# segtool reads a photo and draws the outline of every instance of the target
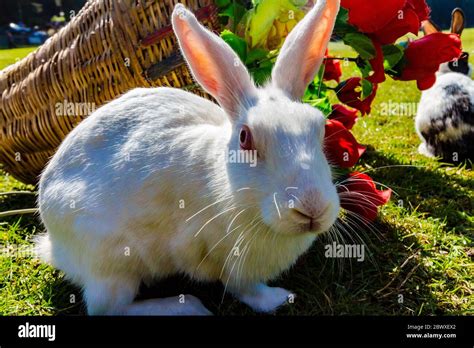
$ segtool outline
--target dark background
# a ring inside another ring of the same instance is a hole
[[[60,11],[64,11],[67,20],[69,20],[71,10],[77,14],[78,10],[83,6],[86,0],[0,0],[0,27],[12,22],[18,22],[21,20],[28,26],[32,26],[37,25],[43,28],[53,15],[57,15]],[[444,28],[450,27],[450,15],[452,10],[456,7],[461,7],[466,12],[468,27],[474,26],[474,0],[427,0],[433,11],[432,18],[436,23]],[[385,1],[383,0],[370,0],[373,1]]]
[[[427,2],[430,6],[432,10],[432,14],[431,16],[433,21],[444,29],[449,29],[451,22],[451,13],[454,8],[458,7],[462,8],[466,15],[467,22],[466,27],[474,27],[474,0],[427,0]]]
[[[43,29],[50,20],[52,16],[59,15],[60,10],[64,12],[67,22],[70,18],[71,12],[73,10],[76,15],[80,9],[86,2],[86,0],[0,0],[0,27],[7,25],[12,22],[17,23],[21,21],[30,27],[37,25]]]

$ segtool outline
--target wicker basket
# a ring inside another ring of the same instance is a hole
[[[216,6],[209,0],[89,0],[81,11],[59,32],[38,49],[17,63],[0,72],[0,160],[5,170],[23,182],[35,184],[42,169],[66,135],[95,108],[136,87],[167,86],[185,88],[202,96],[209,97],[195,85],[180,54],[170,24],[172,9],[177,2],[183,3],[195,12],[199,20],[215,31],[219,25]]]

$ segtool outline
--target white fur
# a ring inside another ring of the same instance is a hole
[[[38,238],[38,250],[44,258],[63,271],[72,281],[83,287],[89,314],[210,314],[200,301],[191,296],[134,302],[140,284],[178,273],[183,273],[199,281],[221,280],[234,295],[258,311],[272,311],[285,302],[289,291],[269,288],[260,284],[276,277],[291,266],[312,244],[318,234],[330,228],[339,213],[339,199],[331,178],[331,171],[322,150],[324,135],[324,116],[314,108],[289,99],[284,90],[272,85],[260,90],[254,87],[246,70],[237,66],[235,71],[224,61],[235,55],[228,46],[204,29],[182,5],[177,5],[173,14],[174,28],[182,46],[198,51],[182,50],[199,82],[217,98],[223,109],[209,101],[180,90],[168,88],[136,89],[100,108],[73,130],[66,138],[42,174],[39,189],[39,207],[42,220],[48,233]],[[251,129],[259,156],[257,166],[253,168],[245,163],[229,163],[222,154],[227,150],[239,150],[239,131],[244,123]],[[315,218],[319,226],[310,232],[297,210]],[[302,27],[305,31],[317,28],[318,23]],[[311,19],[319,17],[313,13],[326,7],[312,9]],[[205,74],[210,71],[214,72],[213,79]],[[290,68],[304,62],[292,62]],[[328,0],[333,6],[338,0]]]
[[[465,134],[474,131],[474,126],[465,123],[454,127],[451,123],[450,115],[446,112],[457,102],[457,96],[447,95],[444,88],[448,86],[458,86],[464,90],[468,91],[470,95],[471,104],[474,104],[474,83],[470,77],[456,72],[451,72],[447,66],[447,64],[443,64],[437,75],[437,81],[433,87],[423,92],[419,105],[417,115],[415,120],[416,130],[423,142],[419,149],[420,154],[430,157],[435,156],[432,152],[422,136],[422,132],[428,132],[433,126],[432,121],[438,119],[445,119],[447,123],[447,129],[439,134],[439,140],[451,140],[455,141],[461,138]]]
[[[474,84],[471,78],[473,69],[471,64],[468,64],[469,68],[467,76],[452,70],[447,62],[440,65],[437,75],[436,83],[430,89],[423,91],[415,121],[416,130],[422,142],[418,148],[418,152],[427,157],[437,157],[436,150],[431,147],[421,133],[427,133],[434,128],[436,130],[438,139],[443,142],[449,141],[455,143],[465,135],[473,131],[474,127],[465,123],[457,124],[453,124],[450,112],[458,102],[457,96],[449,95],[444,88],[451,86],[458,87],[468,92],[470,96],[471,104],[474,104]],[[452,20],[451,29],[452,33],[461,36],[463,30],[465,26],[465,16],[461,9],[455,9],[452,14]],[[426,35],[439,32],[438,27],[429,20],[423,23],[423,30]],[[439,126],[442,125],[446,130],[438,132]]]

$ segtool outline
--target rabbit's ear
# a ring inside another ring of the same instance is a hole
[[[451,32],[455,34],[461,35],[464,29],[465,25],[465,17],[464,13],[461,8],[457,8],[453,10],[452,15]]]
[[[232,119],[237,119],[241,109],[250,105],[255,95],[256,88],[245,66],[231,48],[219,37],[208,30],[199,23],[194,15],[181,4],[176,4],[172,16],[173,29],[178,39],[180,47],[193,75],[197,81],[207,92],[213,96]]]
[[[431,20],[426,20],[422,22],[422,30],[424,34],[425,35],[429,35],[435,33],[441,32],[441,30],[438,25],[437,25]]]
[[[290,98],[297,100],[302,98],[307,87],[319,70],[324,58],[325,53],[332,33],[340,5],[340,0],[318,0],[316,5],[312,8],[287,37],[279,55],[274,69],[272,75],[273,84],[287,93]]]

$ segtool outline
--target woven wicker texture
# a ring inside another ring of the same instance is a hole
[[[198,19],[213,30],[219,29],[217,11],[211,0],[89,0],[80,12],[60,31],[34,52],[0,73],[0,160],[5,170],[23,182],[35,184],[44,166],[67,134],[94,109],[133,88],[140,87],[169,86],[187,89],[202,96],[210,98],[195,85],[178,49],[170,24],[172,10],[177,2],[181,2],[196,13]]]

